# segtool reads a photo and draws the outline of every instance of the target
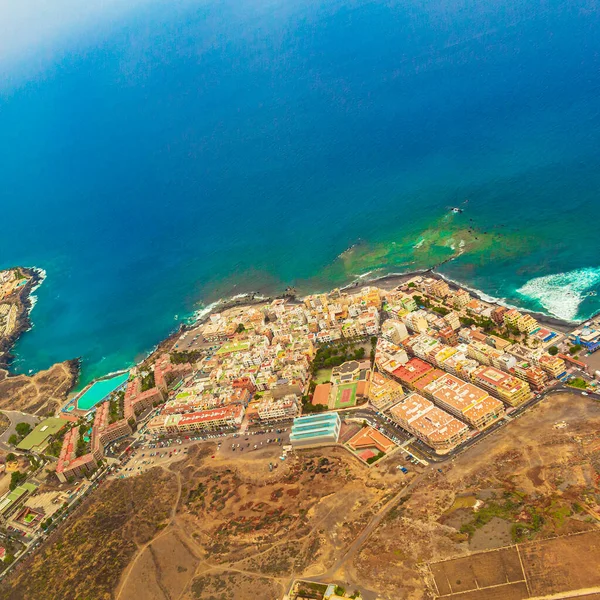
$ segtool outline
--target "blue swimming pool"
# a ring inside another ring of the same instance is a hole
[[[114,391],[124,384],[127,380],[129,376],[129,372],[125,372],[125,373],[95,382],[87,389],[77,401],[77,408],[84,411],[92,408],[97,404],[104,400]]]

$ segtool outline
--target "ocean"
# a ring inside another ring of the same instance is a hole
[[[47,272],[31,316],[34,327],[15,344],[15,371],[32,372],[66,359],[82,357],[82,382],[132,365],[181,322],[219,298],[250,291],[273,295],[292,285],[304,293],[445,262],[440,270],[445,276],[513,305],[575,321],[600,311],[600,241],[596,222],[600,205],[600,11],[597,1],[442,1],[190,0],[178,3],[139,1],[117,19],[76,26],[41,52],[22,53],[16,61],[0,63],[0,266],[35,266]]]

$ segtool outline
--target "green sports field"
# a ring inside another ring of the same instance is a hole
[[[334,408],[337,409],[352,407],[356,404],[356,397],[357,383],[351,383],[338,386],[336,395]]]

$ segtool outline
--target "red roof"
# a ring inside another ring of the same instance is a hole
[[[415,357],[410,359],[406,364],[394,370],[393,375],[402,381],[408,383],[412,383],[433,369],[431,365],[420,359]]]
[[[241,417],[244,409],[241,405],[230,405],[222,408],[213,409],[186,414],[182,415],[182,416],[178,423],[179,427],[189,424],[224,419],[233,419]]]

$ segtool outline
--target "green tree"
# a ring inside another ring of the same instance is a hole
[[[572,355],[574,355],[578,353],[582,348],[582,346],[578,344],[574,344],[576,345],[572,345],[569,349],[569,353]]]
[[[558,347],[553,345],[548,349],[548,353],[552,356],[553,356],[557,355],[559,351]]]
[[[85,454],[87,450],[87,444],[82,438],[77,439],[76,456],[81,456]]]
[[[8,462],[12,462],[12,461],[16,460],[16,456],[15,454],[11,452],[12,453],[7,454],[6,459]]]
[[[240,334],[246,331],[245,327],[243,323],[239,323],[236,329],[236,333]]]
[[[19,436],[24,437],[30,433],[31,429],[31,425],[28,423],[24,422],[20,422],[15,427],[16,431]]]
[[[11,434],[8,440],[8,443],[13,446],[15,446],[18,444],[19,440],[18,436],[15,434]]]
[[[154,372],[150,371],[146,376],[142,378],[142,391],[146,391],[155,387],[155,381]]]
[[[11,475],[11,481],[9,487],[11,491],[18,487],[22,481],[23,481],[27,478],[27,474],[21,472],[17,470],[18,471],[14,471]]]

